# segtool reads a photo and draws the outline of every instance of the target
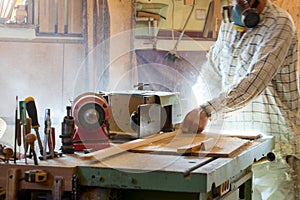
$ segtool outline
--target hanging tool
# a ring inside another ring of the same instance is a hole
[[[190,20],[190,19],[195,7],[195,0],[193,0],[193,2],[192,7],[186,20],[180,35],[178,39],[175,44],[174,48],[168,52],[165,56],[165,58],[174,62],[175,60],[180,58],[180,57],[177,52],[177,50],[179,43],[181,40],[185,32],[187,26]]]
[[[27,112],[29,116],[32,120],[32,127],[35,131],[37,137],[38,145],[40,150],[40,154],[43,155],[43,147],[41,139],[39,132],[39,130],[40,124],[39,126],[37,111],[34,99],[33,97],[28,97],[25,99]]]
[[[30,133],[25,136],[26,146],[30,145],[29,146],[30,148],[29,152],[33,154],[34,164],[37,165],[38,165],[37,157],[34,146],[34,142],[36,141],[36,136],[32,133]]]

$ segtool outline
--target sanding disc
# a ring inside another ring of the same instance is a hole
[[[6,125],[7,126],[5,121],[4,120],[0,118],[0,139],[1,139],[6,129]]]

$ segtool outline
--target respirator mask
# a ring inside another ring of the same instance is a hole
[[[248,0],[236,0],[236,5],[232,6],[227,5],[223,6],[222,13],[224,21],[225,22],[229,23],[234,22],[235,26],[236,27],[238,31],[242,31],[246,28],[252,28],[256,26],[259,22],[260,18],[258,13],[257,13],[255,9],[258,5],[260,1],[256,0],[252,6],[250,6]]]

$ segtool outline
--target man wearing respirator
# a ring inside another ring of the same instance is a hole
[[[275,161],[253,165],[254,176],[253,183],[253,199],[299,199],[298,180],[298,170],[293,170],[299,166],[300,150],[300,97],[298,63],[298,38],[296,28],[289,14],[275,5],[269,0],[233,0],[232,6],[223,6],[223,20],[217,40],[210,50],[207,56],[208,61],[201,69],[201,73],[208,77],[207,84],[219,89],[213,91],[213,97],[188,113],[183,121],[181,130],[190,132],[199,133],[209,125],[216,121],[222,121],[222,129],[227,130],[233,129],[260,131],[267,135],[273,135],[275,139],[275,146],[274,153],[276,157]]]

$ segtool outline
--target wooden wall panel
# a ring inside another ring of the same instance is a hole
[[[27,3],[28,1],[27,13],[28,11],[27,17],[28,15],[28,22],[29,24],[33,24],[34,22],[34,14],[33,10],[34,8],[33,6],[34,0],[28,0]]]
[[[68,0],[68,33],[73,34],[81,34],[82,32],[82,0]]]
[[[112,90],[129,89],[133,87],[137,83],[132,76],[133,72],[132,66],[134,66],[132,58],[132,47],[133,43],[132,37],[131,30],[133,26],[132,22],[133,10],[133,1],[129,0],[115,1],[108,0],[108,3],[110,15],[110,32],[111,36],[110,47],[110,59],[113,61],[110,66],[110,84],[108,88]],[[120,77],[123,77],[121,81]],[[123,81],[128,80],[130,81]]]
[[[68,8],[67,3],[69,1],[65,0],[60,0],[56,3],[58,4],[57,10],[58,8],[57,15],[58,15],[57,18],[58,18],[57,21],[57,32],[60,33],[67,33],[67,26],[66,28],[67,24],[67,13],[68,15],[67,8]]]
[[[37,30],[39,30],[39,15],[40,1],[38,0],[32,0],[33,2],[33,6],[34,4],[33,9],[33,13],[34,13],[32,17],[33,19],[33,23],[36,27],[37,25]]]
[[[39,32],[44,33],[54,33],[55,31],[55,7],[54,3],[55,4],[53,0],[40,0],[39,3],[39,8],[40,6],[39,13]]]

